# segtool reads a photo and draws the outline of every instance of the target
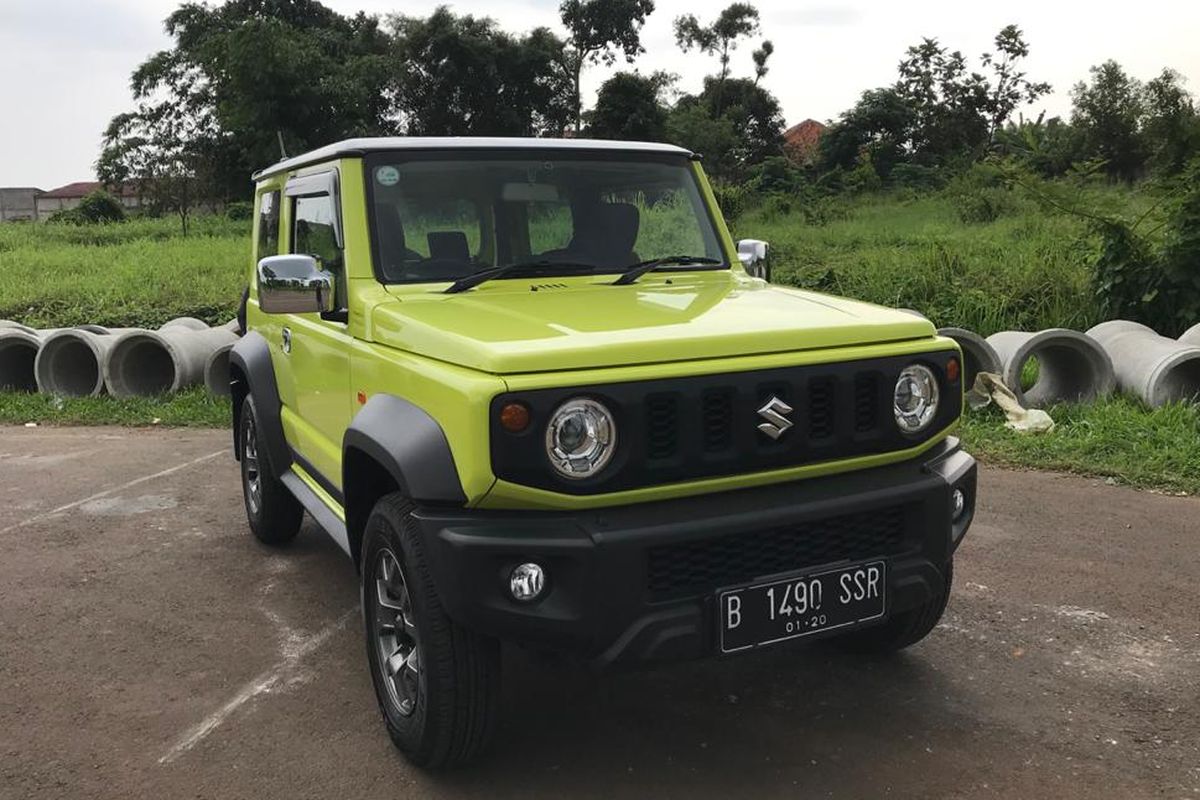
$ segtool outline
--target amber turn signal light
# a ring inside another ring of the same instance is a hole
[[[519,433],[525,430],[530,424],[530,412],[528,407],[520,403],[509,403],[502,408],[500,414],[500,424],[507,431],[514,433]]]
[[[960,374],[960,366],[957,358],[951,358],[946,365],[946,375],[949,382],[954,383],[958,381]]]

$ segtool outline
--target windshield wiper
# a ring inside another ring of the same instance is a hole
[[[539,273],[549,269],[566,269],[572,272],[585,270],[590,271],[595,270],[595,265],[580,262],[553,260],[540,260],[536,261],[518,262],[482,270],[460,278],[443,291],[446,293],[460,293],[488,281],[504,277],[517,272],[527,270]]]
[[[665,266],[676,265],[722,265],[722,260],[700,256],[675,255],[649,260],[630,265],[612,285],[625,285],[632,284],[645,274]]]

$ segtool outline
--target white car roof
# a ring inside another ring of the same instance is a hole
[[[551,150],[674,154],[689,157],[695,155],[690,151],[673,145],[649,142],[563,138],[500,137],[369,137],[343,140],[276,163],[254,174],[255,181],[270,175],[345,156],[360,156],[370,152],[418,150]]]

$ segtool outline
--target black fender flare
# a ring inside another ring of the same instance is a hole
[[[286,440],[281,420],[281,402],[268,343],[262,335],[251,330],[238,341],[230,352],[233,443],[235,458],[240,458],[239,419],[243,402],[247,396],[253,397],[258,416],[260,441],[265,442],[272,467],[279,475],[290,469],[292,461],[291,451]],[[244,379],[245,385],[239,385]]]
[[[402,398],[387,394],[375,394],[357,414],[343,435],[343,499],[348,545],[352,556],[360,569],[361,543],[369,516],[376,502],[389,491],[398,490],[417,503],[423,505],[463,506],[467,501],[448,440],[439,423],[423,409]]]
[[[463,505],[467,499],[460,480],[448,440],[439,423],[423,409],[409,401],[391,394],[373,395],[352,420],[343,436],[343,489],[348,490],[353,486],[353,476],[345,473],[352,461],[347,457],[352,451],[358,451],[380,465],[389,473],[399,490],[417,503]]]

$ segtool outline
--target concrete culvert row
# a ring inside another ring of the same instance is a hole
[[[151,395],[174,391],[204,382],[211,371],[214,393],[228,394],[228,352],[241,334],[235,322],[212,329],[196,318],[185,317],[172,320],[156,331],[136,329],[110,329],[93,324],[67,329],[38,330],[7,320],[0,320],[0,391],[35,391],[62,396],[93,396],[108,391],[118,396]]]
[[[1113,365],[1107,353],[1095,340],[1080,332],[1064,329],[1049,329],[1037,332],[1006,331],[994,334],[986,339],[1000,357],[1002,368],[1001,375],[1006,386],[1012,390],[1021,404],[1029,408],[1040,408],[1059,402],[1085,402],[1111,394],[1115,386]],[[1022,374],[1025,364],[1035,359],[1039,369],[1036,381],[1029,389],[1022,389]]]
[[[1182,340],[1194,331],[1200,334],[1200,326],[1195,327],[1177,341],[1160,335],[1147,326],[1127,320],[1114,320],[1094,326],[1086,333],[1101,345],[1112,361],[1118,386],[1123,390],[1139,397],[1149,406],[1158,407],[1171,402],[1191,399],[1200,394],[1200,335],[1195,335],[1191,344]]]

